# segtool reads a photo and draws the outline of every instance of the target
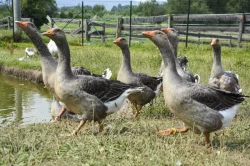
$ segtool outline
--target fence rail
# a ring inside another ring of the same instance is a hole
[[[1,29],[5,28],[3,29],[9,29],[13,28],[13,18],[11,17],[6,17],[2,19],[0,19],[0,29]],[[31,18],[21,18],[21,21],[28,21],[33,22],[33,19]]]
[[[249,40],[249,38],[242,39],[243,34],[250,34],[250,13],[245,14],[243,13],[236,13],[234,14],[193,14],[189,15],[189,19],[190,25],[188,25],[189,31],[188,36],[211,38],[214,37],[226,39],[230,40],[237,40],[238,44],[238,47],[240,47],[241,41]],[[130,21],[130,18],[118,18],[117,21],[116,38],[122,35],[123,31],[127,31],[131,29],[133,31],[140,31],[157,30],[161,29],[162,25],[169,27],[172,27],[178,30],[182,34],[186,34],[187,24],[187,15],[161,15],[163,16],[146,17],[142,17],[132,18],[131,21],[133,25],[132,26],[128,25]],[[237,36],[211,34],[211,32],[228,32],[237,33]],[[141,26],[146,23],[153,24],[154,22],[155,26]]]
[[[79,25],[76,29],[64,30],[72,34],[81,33],[85,33],[85,37],[89,42],[92,35],[96,35],[100,36],[104,41],[107,36],[113,36],[115,32],[115,37],[117,37],[131,34],[131,37],[144,37],[139,33],[142,31],[159,30],[163,27],[172,27],[178,30],[180,34],[186,35],[187,23],[187,15],[161,15],[163,16],[141,17],[135,17],[131,19],[131,28],[130,25],[130,18],[117,18],[117,22],[116,24],[101,22],[97,22],[88,20],[84,20],[84,32],[82,32],[82,24],[81,20],[73,20],[69,19],[53,18],[55,22],[75,24]],[[227,39],[231,44],[231,40],[237,41],[239,48],[242,41],[250,41],[250,13],[237,13],[233,14],[189,14],[189,31],[188,36],[196,37],[199,38],[195,41],[200,41],[200,38],[218,38]],[[7,28],[9,29],[13,27],[12,17],[7,17],[0,20],[0,28]],[[105,28],[111,28],[115,29],[113,34],[108,34],[105,30]],[[32,21],[32,18],[22,18],[23,21]],[[96,27],[101,27],[101,29],[97,30]]]

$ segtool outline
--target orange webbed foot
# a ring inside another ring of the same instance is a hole
[[[172,134],[181,133],[185,133],[190,129],[186,128],[179,129],[173,128],[169,128],[171,129],[161,130],[157,131],[156,133],[159,135],[166,135],[167,136]]]
[[[157,131],[156,133],[159,135],[163,135],[167,136],[173,134],[177,133],[176,132],[176,128],[169,128],[171,129],[161,130]]]

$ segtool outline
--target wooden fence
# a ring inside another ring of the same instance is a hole
[[[2,19],[0,19],[0,29],[9,29],[13,28],[13,18],[11,17],[6,17]],[[29,18],[21,18],[22,21],[28,21],[33,22],[33,19]]]
[[[187,42],[193,42],[192,39],[199,42],[204,38],[218,38],[227,40],[229,45],[232,45],[231,41],[237,41],[237,46],[240,47],[242,41],[250,41],[250,13],[245,14],[241,13],[237,13],[235,14],[193,14],[189,15],[188,37],[189,36],[193,37]],[[142,38],[141,32],[151,30],[159,30],[164,27],[172,27],[178,30],[180,34],[186,35],[187,25],[187,15],[161,15],[163,16],[141,17],[136,17],[131,20],[132,24],[130,28],[130,18],[117,18],[117,24],[104,23],[96,22],[85,20],[84,29],[85,37],[89,42],[92,35],[97,35],[97,38],[101,38],[103,42],[108,35],[113,38],[121,36],[131,35],[131,37],[136,38]],[[58,18],[52,18],[56,23],[61,22],[79,25],[74,29],[64,30],[67,32],[73,34],[82,33],[82,25],[81,20],[62,19]],[[0,28],[8,28],[8,29],[13,27],[13,22],[11,17],[7,17],[0,20]],[[111,35],[106,32],[105,28],[113,28],[114,30]],[[32,21],[32,18],[22,18],[23,21]],[[96,26],[97,27],[101,27],[101,30],[97,30]],[[185,38],[180,40],[185,41]]]
[[[198,42],[201,37],[206,38],[221,38],[230,40],[229,44],[231,45],[231,40],[237,40],[238,44],[237,44],[239,48],[242,40],[250,40],[249,38],[242,38],[243,34],[250,34],[250,14],[238,13],[240,14],[193,14],[189,15],[189,28],[188,26],[189,31],[188,36],[198,37]],[[178,30],[180,34],[186,35],[187,23],[187,15],[165,15],[161,16],[147,17],[142,17],[132,18],[131,22],[132,22],[131,31],[137,31],[160,30],[164,25],[168,27],[172,27]],[[117,22],[116,37],[122,36],[122,31],[130,31],[130,18],[118,18]],[[233,35],[230,35],[230,33],[239,34],[237,36]],[[213,34],[212,32],[217,32],[217,34]],[[132,35],[138,37],[141,35]],[[224,33],[228,31],[229,33]]]
[[[90,41],[92,35],[95,35],[102,39],[103,43],[105,40],[105,23],[100,22],[96,22],[89,20],[91,19],[87,19],[83,21],[85,22],[84,26],[84,30],[85,29],[83,33],[85,33],[85,37],[87,41]],[[54,22],[56,23],[60,22],[60,23],[71,24],[76,24],[78,25],[77,29],[67,30],[63,30],[67,33],[73,34],[77,34],[82,33],[82,27],[81,20],[61,19],[63,18],[53,18]],[[117,26],[114,23],[113,27]],[[99,30],[99,27],[101,27],[101,30]]]

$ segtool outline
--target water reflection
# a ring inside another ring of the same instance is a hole
[[[27,124],[33,123],[46,122],[50,121],[51,117],[50,112],[50,106],[52,99],[51,93],[40,84],[30,83],[32,82],[16,79],[8,76],[0,75],[0,126],[4,126],[10,123]]]

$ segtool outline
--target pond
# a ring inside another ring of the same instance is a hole
[[[50,108],[52,100],[52,94],[45,88],[43,84],[38,84],[23,80],[18,79],[0,74],[0,126],[4,126],[11,123],[16,123],[22,125],[34,123],[45,122],[49,122],[51,119]]]

